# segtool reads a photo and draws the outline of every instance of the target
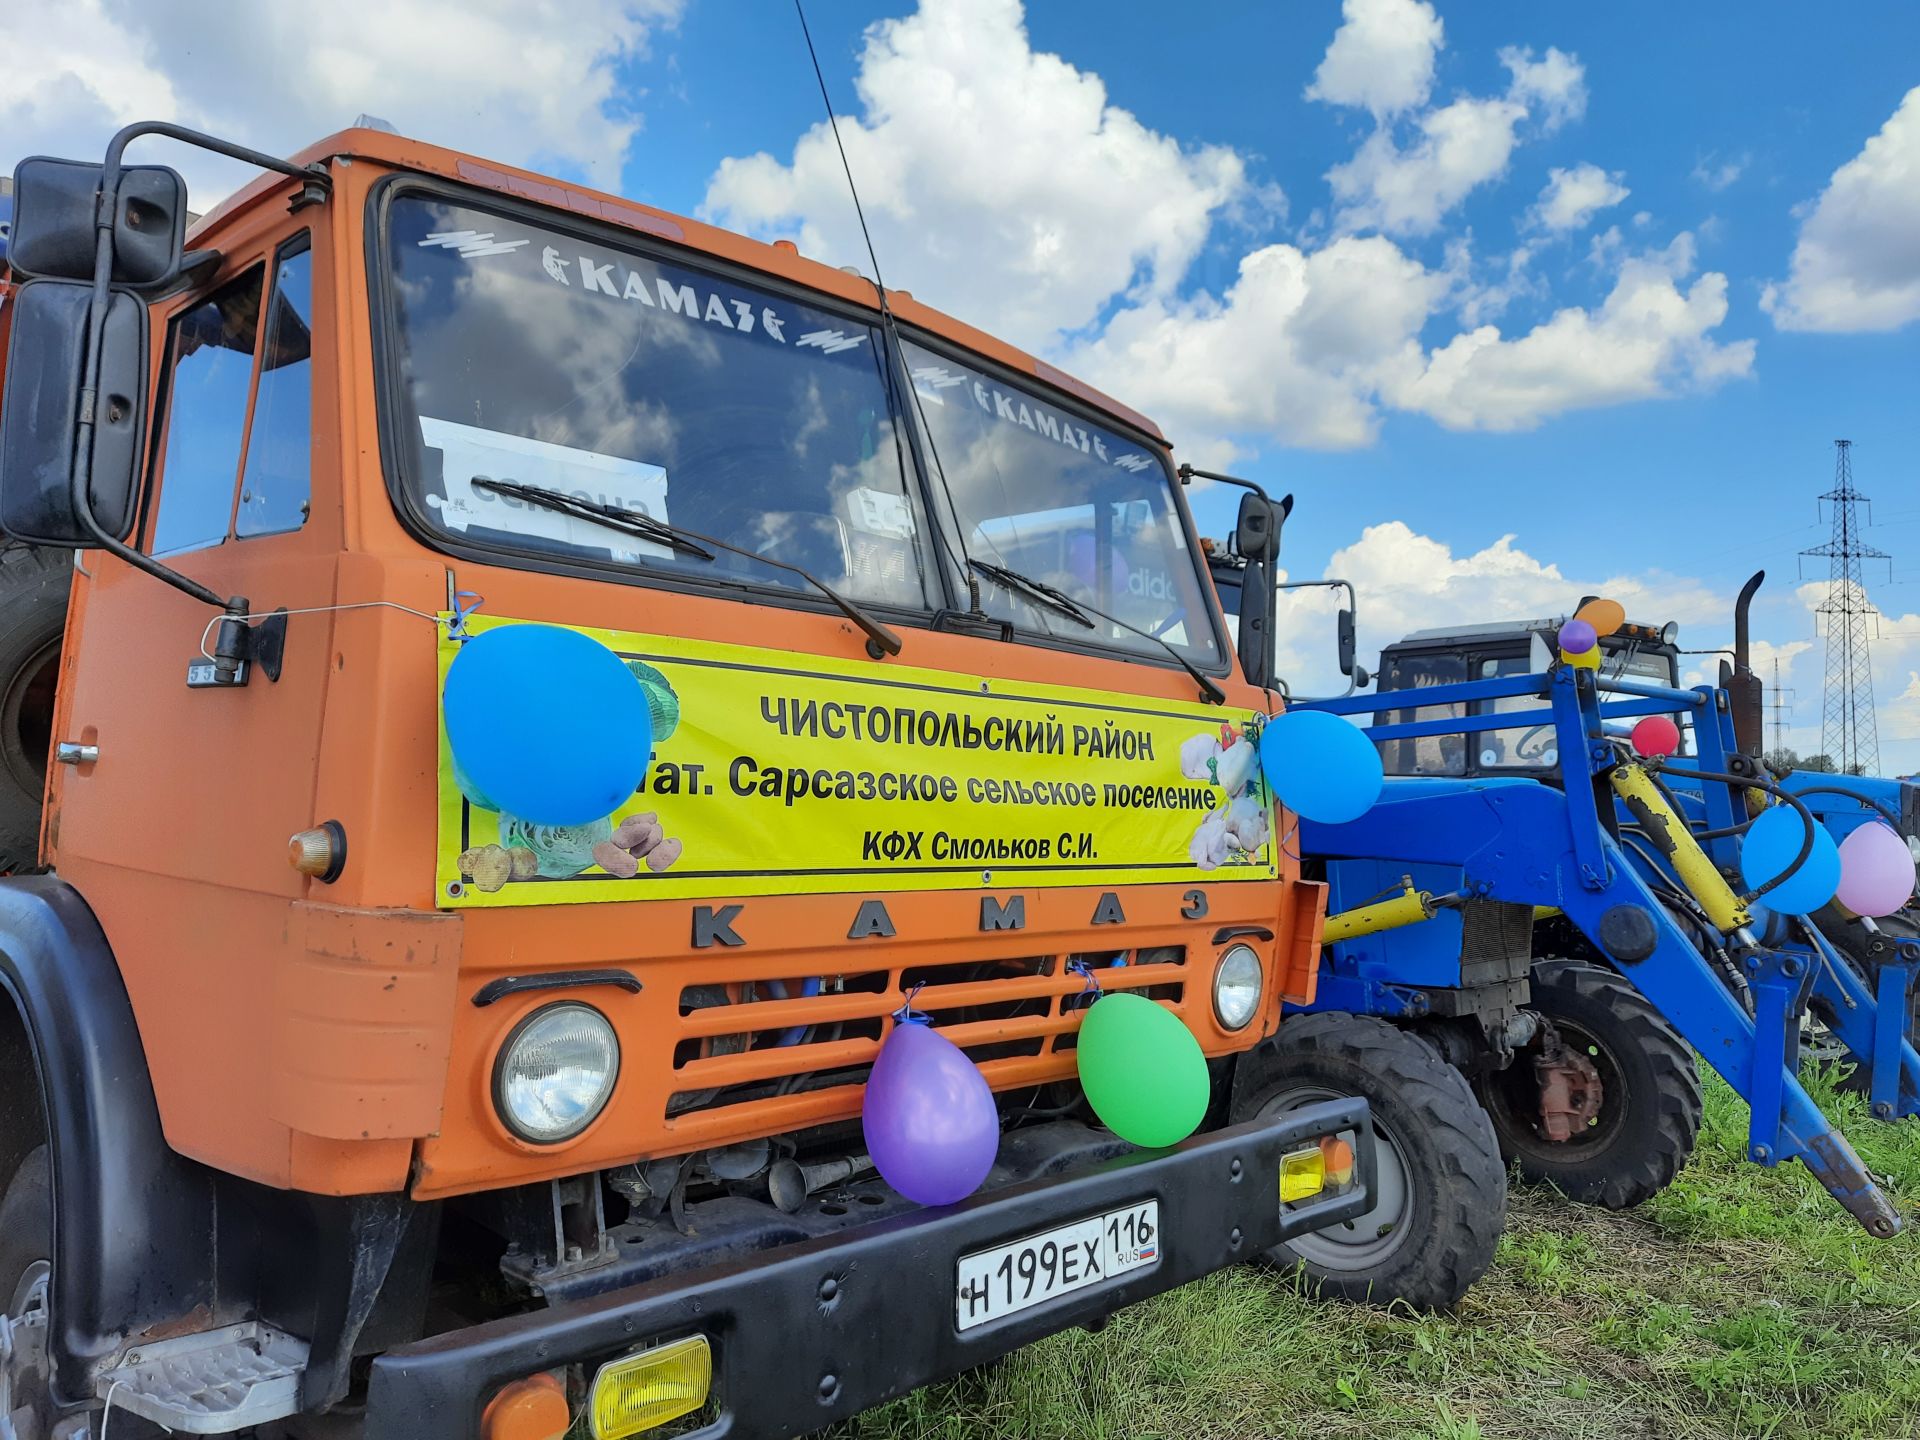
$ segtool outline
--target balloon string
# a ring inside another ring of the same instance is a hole
[[[484,604],[484,598],[479,593],[468,590],[456,592],[454,598],[455,604],[448,626],[448,638],[459,638],[463,636],[466,621],[470,615]]]
[[[1083,960],[1073,960],[1068,963],[1068,971],[1083,978],[1086,982],[1085,987],[1078,997],[1074,997],[1073,1002],[1064,1008],[1079,1009],[1090,1006],[1103,995],[1103,990],[1088,963]]]
[[[913,1004],[926,982],[923,981],[915,984],[906,996],[904,1005],[893,1012],[891,1017],[897,1025],[917,1024],[931,1026],[930,1016],[913,1008]]]

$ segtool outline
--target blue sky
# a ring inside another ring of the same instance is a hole
[[[1911,4],[1592,6],[1392,0],[1182,7],[1071,0],[932,0],[884,5],[812,0],[807,10],[891,282],[1045,355],[1160,419],[1183,456],[1221,462],[1299,497],[1284,559],[1294,576],[1348,573],[1361,584],[1363,646],[1413,625],[1554,612],[1605,586],[1642,616],[1677,617],[1694,645],[1724,642],[1732,595],[1752,568],[1767,568],[1757,629],[1798,694],[1794,745],[1817,750],[1822,656],[1811,613],[1825,570],[1794,553],[1827,537],[1814,497],[1832,478],[1834,437],[1852,438],[1856,484],[1876,499],[1872,542],[1902,557],[1866,573],[1887,634],[1876,650],[1883,769],[1920,768],[1920,102],[1920,14]],[[369,110],[424,138],[570,175],[864,266],[836,167],[823,164],[820,103],[791,10],[778,0],[484,0],[456,30],[428,0],[347,0],[364,53],[305,60],[299,26],[267,14],[189,48],[165,23],[181,1],[37,0],[40,83],[0,102],[0,135],[51,148],[96,149],[111,119],[163,111],[283,150]],[[1298,606],[1290,662],[1310,675],[1331,647],[1325,614]],[[219,49],[283,59],[236,87]],[[1224,530],[1228,507],[1217,490],[1195,496],[1206,529]]]

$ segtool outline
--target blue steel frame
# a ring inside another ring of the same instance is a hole
[[[1364,732],[1378,740],[1553,725],[1563,782],[1557,787],[1525,778],[1392,780],[1372,811],[1343,826],[1301,822],[1301,853],[1326,860],[1332,877],[1344,862],[1441,867],[1456,873],[1468,897],[1559,908],[1610,959],[1751,1106],[1748,1157],[1764,1166],[1798,1158],[1872,1234],[1891,1235],[1901,1222],[1854,1152],[1801,1085],[1797,1073],[1799,1017],[1812,996],[1824,997],[1839,1018],[1839,1036],[1871,1070],[1873,1098],[1888,1118],[1920,1111],[1920,1057],[1902,1035],[1903,1005],[1911,964],[1888,965],[1874,995],[1807,921],[1788,922],[1767,946],[1743,931],[1733,937],[1756,1000],[1751,1017],[1654,893],[1642,862],[1617,840],[1617,812],[1605,775],[1620,759],[1604,722],[1680,710],[1693,714],[1699,769],[1725,773],[1734,751],[1727,697],[1711,687],[1683,690],[1558,665],[1550,672],[1424,688],[1387,704],[1379,695],[1304,703],[1299,707],[1343,715],[1538,695],[1546,708],[1369,726]],[[1420,984],[1395,984],[1391,971],[1362,975],[1341,952],[1361,942],[1343,942],[1322,959],[1322,993],[1313,1008],[1361,1010],[1403,1019],[1419,1013]],[[1698,812],[1706,830],[1729,832],[1704,842],[1717,866],[1736,866],[1744,804],[1729,786],[1703,783]],[[1602,916],[1622,905],[1641,912],[1654,924],[1655,948],[1642,959],[1616,955],[1599,941]]]

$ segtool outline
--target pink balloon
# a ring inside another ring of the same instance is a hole
[[[1855,914],[1873,918],[1888,916],[1903,907],[1914,893],[1916,881],[1915,860],[1905,840],[1884,822],[1871,821],[1850,832],[1838,847],[1843,872],[1835,895],[1839,902]]]

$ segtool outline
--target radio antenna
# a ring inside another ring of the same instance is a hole
[[[905,369],[905,358],[873,242],[824,77],[805,14],[803,0],[793,0],[817,82],[869,256],[882,324],[893,338],[895,348],[900,351],[902,369]],[[916,385],[910,373],[906,375],[906,391],[919,419],[919,432],[925,443],[955,523],[955,534],[950,537],[940,524],[933,525],[950,557],[956,561],[967,590],[970,614],[983,614],[980,586],[960,531],[964,529],[934,441]]]
[[[838,127],[837,119],[809,29],[802,0],[795,0],[795,6],[820,92],[844,171],[874,274],[874,281],[883,313],[887,307],[886,289],[883,282],[875,248],[864,215],[864,211]]]

